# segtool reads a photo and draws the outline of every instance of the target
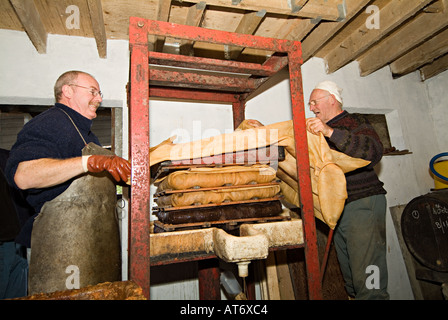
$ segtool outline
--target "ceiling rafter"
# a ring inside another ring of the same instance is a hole
[[[201,25],[205,10],[206,10],[206,2],[202,1],[189,7],[187,15],[185,24],[190,26],[194,26],[198,27]],[[194,55],[193,49],[194,41],[188,40],[181,40],[179,49],[181,54],[186,55]]]
[[[103,15],[103,11],[102,7],[101,0],[87,0],[92,27],[97,46],[98,52],[100,58],[107,58],[107,40],[104,22]]]
[[[392,73],[395,77],[400,76],[415,71],[419,68],[429,63],[432,63],[436,58],[448,53],[448,27],[446,29],[419,46],[404,55],[390,64],[390,68]]]
[[[328,72],[332,73],[359,57],[360,55],[391,32],[397,27],[433,0],[408,0],[404,1],[389,1],[384,7],[379,10],[379,24],[378,28],[371,28],[364,22],[346,38],[329,52],[324,57],[327,63],[328,68]],[[361,20],[367,21],[368,14],[365,14],[365,17],[360,17]]]
[[[439,0],[420,13],[413,19],[407,23],[401,28],[393,33],[358,59],[361,75],[365,76],[370,74],[387,65],[418,45],[422,44],[432,36],[444,28],[448,26],[448,0]]]
[[[16,13],[31,41],[39,53],[46,53],[47,37],[47,32],[41,19],[41,17],[33,0],[10,0],[11,5],[13,6]]]

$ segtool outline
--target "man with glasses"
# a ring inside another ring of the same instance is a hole
[[[114,181],[130,181],[131,167],[129,161],[112,154],[103,155],[99,140],[91,130],[92,121],[97,116],[96,112],[102,101],[102,94],[98,83],[92,75],[79,71],[68,71],[61,75],[55,83],[54,92],[56,102],[53,107],[35,117],[27,123],[18,135],[17,140],[11,150],[6,169],[6,175],[9,183],[14,187],[26,191],[27,200],[34,209],[36,214],[27,222],[18,238],[19,242],[31,248],[31,231],[38,215],[44,206],[48,207],[50,202],[66,193],[73,182],[81,177],[88,175],[110,174]],[[85,151],[88,146],[97,146],[101,153],[85,155]]]
[[[306,127],[308,131],[316,135],[323,134],[331,148],[355,158],[361,158],[372,162],[369,165],[346,174],[346,180],[348,197],[342,214],[335,229],[334,238],[335,247],[348,294],[357,299],[389,299],[387,288],[386,242],[385,225],[386,201],[385,195],[386,191],[373,168],[381,160],[383,153],[383,146],[376,132],[367,119],[360,114],[351,114],[343,109],[342,90],[334,82],[325,81],[318,84],[310,95],[309,108],[316,116],[306,120]]]

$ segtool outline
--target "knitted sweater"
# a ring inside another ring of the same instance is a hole
[[[374,170],[374,166],[380,162],[383,154],[383,146],[378,135],[372,126],[364,116],[356,113],[350,114],[346,111],[343,112],[326,123],[334,129],[332,136],[327,138],[330,148],[336,150],[353,157],[371,161],[369,165],[351,172],[346,173],[347,188],[348,196],[347,203],[356,200],[370,196],[380,194],[386,194],[386,190],[383,187],[384,183],[380,181]]]

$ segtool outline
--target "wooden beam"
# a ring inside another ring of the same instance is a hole
[[[157,7],[157,9],[156,20],[168,22],[171,8],[171,0],[158,0]],[[164,45],[165,41],[165,37],[161,36],[157,36],[157,37],[151,35],[148,37],[149,47],[150,51],[155,51],[162,52],[163,50]]]
[[[433,62],[437,58],[447,53],[448,51],[448,29],[444,30],[424,43],[409,52],[389,65],[394,76],[401,76],[414,71],[426,64]]]
[[[340,30],[362,9],[371,1],[369,0],[354,0],[346,2],[346,19],[342,21],[338,22],[320,22],[318,26],[307,37],[302,43],[302,56],[304,62],[314,55]]]
[[[328,66],[328,72],[332,73],[358,57],[369,48],[380,40],[405,21],[433,0],[408,0],[406,1],[391,1],[379,10],[379,28],[370,28],[364,23],[354,30],[348,37],[344,39],[332,50],[324,57]],[[365,16],[366,21],[370,14],[366,13]]]
[[[44,26],[39,13],[35,5],[33,0],[10,0],[11,5],[13,6],[16,13],[31,41],[39,53],[46,53],[47,33]]]
[[[199,27],[201,24],[206,7],[206,2],[202,1],[197,4],[191,6],[188,10],[186,21],[186,25],[194,26]],[[188,40],[181,40],[179,49],[181,54],[186,55],[193,55],[193,47],[194,41]]]
[[[298,18],[292,25],[290,30],[289,30],[287,35],[283,38],[287,40],[300,41],[304,39],[311,31],[312,30],[317,27],[318,23],[317,23],[312,19],[302,19]]]
[[[244,34],[253,34],[263,19],[266,13],[265,9],[260,11],[254,12],[246,13],[241,20],[237,28],[234,32]],[[244,48],[240,47],[233,46],[229,46],[224,48],[227,49],[225,53],[226,58],[230,60],[234,60],[238,58]]]
[[[372,48],[358,59],[361,76],[365,76],[385,66],[407,52],[423,42],[447,26],[448,26],[448,0],[440,0],[430,6],[408,23],[393,33],[377,45]]]
[[[87,0],[92,27],[97,46],[98,52],[100,58],[107,58],[107,40],[104,22],[103,15],[101,0]]]
[[[206,2],[207,6],[214,6],[253,11],[257,12],[265,9],[267,13],[280,14],[302,17],[335,21],[339,21],[345,17],[341,17],[341,13],[345,4],[345,0],[286,0],[282,1],[276,0],[204,0]],[[197,3],[203,0],[184,0],[182,2],[188,2]]]
[[[441,73],[444,71],[448,70],[448,54],[446,54],[440,58],[437,59],[431,63],[424,66],[420,69],[420,74],[422,81],[424,81]]]

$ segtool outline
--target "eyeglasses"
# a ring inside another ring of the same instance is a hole
[[[317,101],[318,101],[325,98],[330,96],[331,95],[327,95],[325,96],[324,96],[320,98],[312,100],[307,104],[310,106],[314,106],[318,104]]]
[[[103,95],[101,91],[98,91],[92,88],[90,88],[86,87],[73,84],[69,84],[70,86],[74,86],[87,89],[91,91],[90,92],[95,98],[98,95],[100,95],[101,98],[103,98]]]

